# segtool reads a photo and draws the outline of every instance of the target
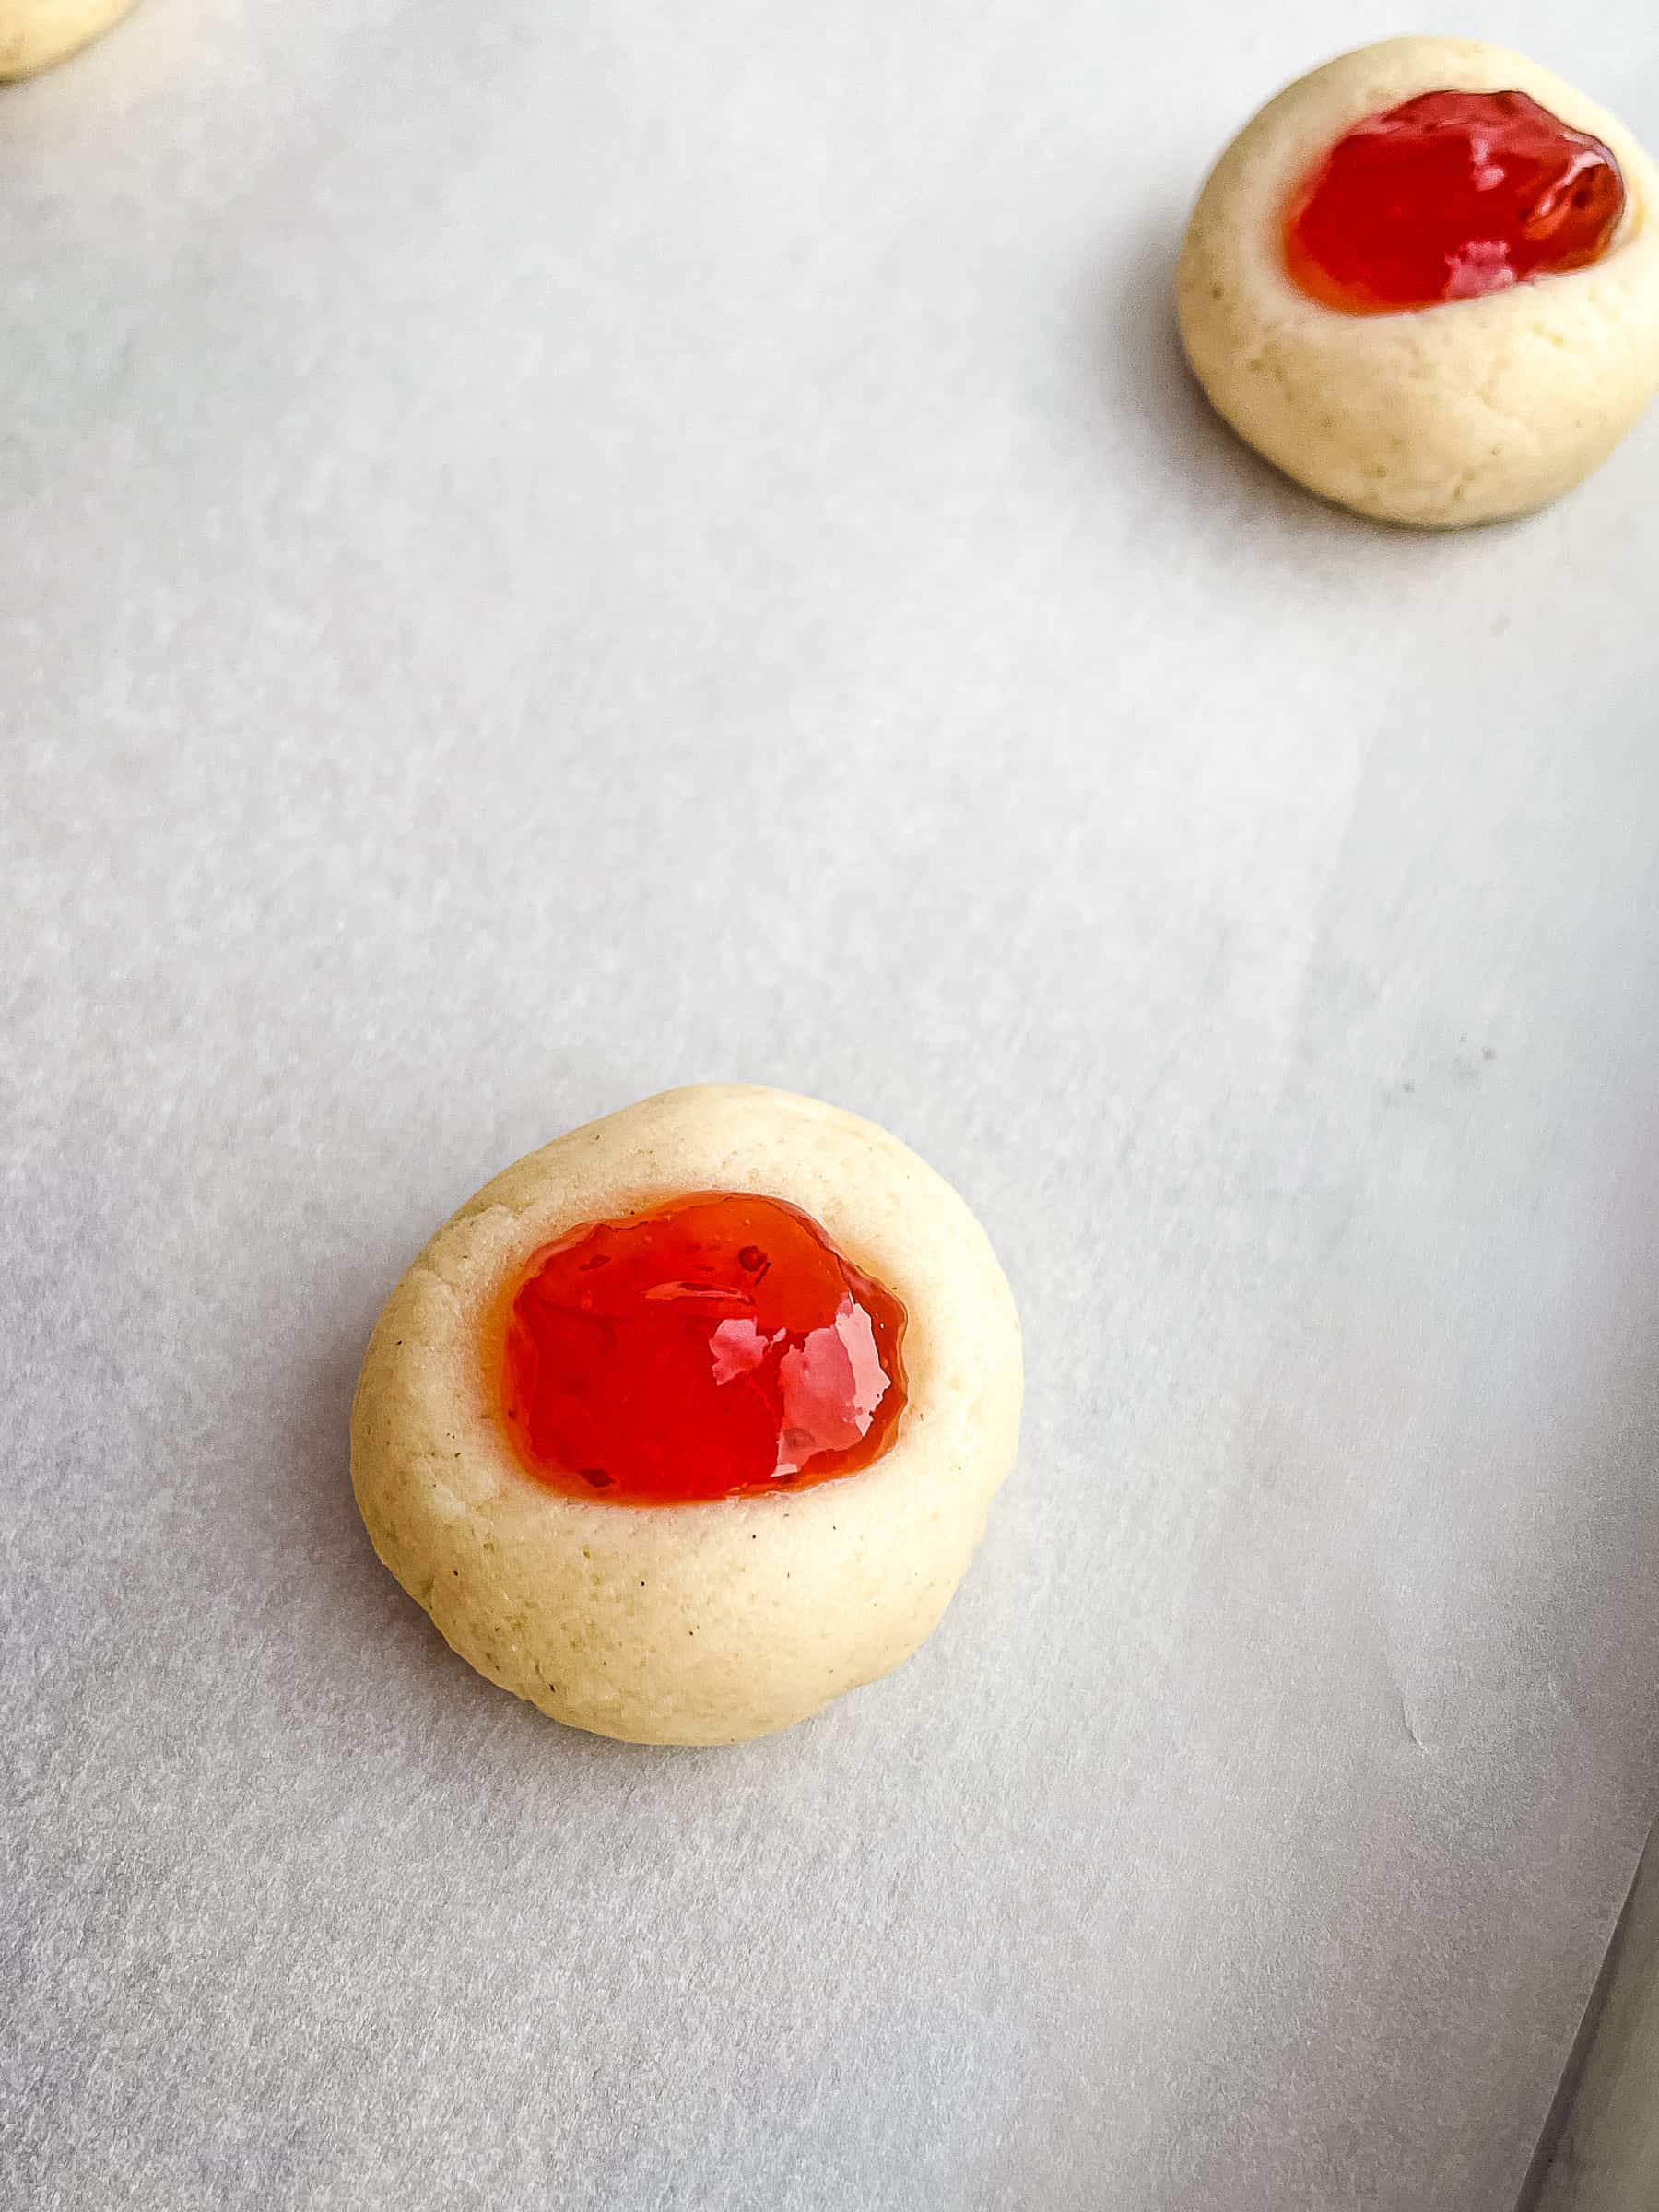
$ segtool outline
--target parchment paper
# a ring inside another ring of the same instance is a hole
[[[1504,2212],[1521,2181],[1659,1787],[1657,1050],[1659,421],[1570,503],[1526,525],[1444,540],[1379,531],[1313,505],[1230,441],[1178,370],[1166,286],[1183,209],[1224,137],[1284,77],[1398,21],[1373,6],[735,0],[336,0],[325,8],[150,0],[100,49],[0,101],[4,1013],[5,2171],[30,2212],[202,2207],[947,2212]],[[635,1096],[701,1077],[776,1081],[875,1115],[935,1161],[982,1212],[1018,1290],[1030,1336],[1023,1464],[943,1630],[912,1665],[785,1737],[716,1755],[635,1751],[563,1732],[471,1677],[372,1560],[347,1493],[345,1417],[364,1336],[391,1282],[437,1219],[519,1151]],[[1659,48],[1646,0],[1608,0],[1580,20],[1537,4],[1465,8],[1459,26],[1532,47],[1659,142]]]

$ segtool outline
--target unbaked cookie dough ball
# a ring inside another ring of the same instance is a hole
[[[355,1495],[377,1554],[464,1659],[493,1681],[568,1724],[631,1741],[691,1744],[733,1742],[785,1727],[909,1657],[936,1624],[965,1570],[1016,1451],[1022,1375],[1018,1324],[1009,1289],[982,1228],[947,1183],[883,1129],[827,1105],[771,1088],[706,1085],[666,1093],[565,1135],[499,1175],[440,1230],[393,1293],[371,1336],[352,1410],[351,1453]]]
[[[64,59],[98,38],[131,8],[135,0],[0,0],[0,82],[25,78]]]
[[[1177,280],[1180,327],[1190,364],[1218,411],[1259,452],[1315,492],[1369,516],[1432,527],[1480,523],[1534,510],[1581,482],[1628,432],[1659,385],[1659,173],[1627,129],[1561,79],[1518,54],[1480,41],[1406,36],[1348,53],[1291,85],[1261,111],[1226,151],[1204,187],[1187,233]]]

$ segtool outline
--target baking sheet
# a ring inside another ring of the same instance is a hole
[[[1568,504],[1526,525],[1441,541],[1374,530],[1313,505],[1233,445],[1178,371],[1165,296],[1181,213],[1220,141],[1286,76],[1396,22],[1370,6],[759,6],[348,0],[318,11],[151,0],[105,45],[0,104],[4,367],[5,1187],[6,2162],[29,2206],[885,2208],[1503,2212],[1520,2183],[1659,1789],[1655,1177],[1659,423]],[[372,1561],[347,1489],[345,1418],[379,1300],[432,1224],[511,1157],[591,1115],[677,1081],[776,1081],[878,1117],[939,1165],[981,1210],[1020,1294],[1030,1353],[1023,1465],[944,1629],[910,1666],[785,1737],[716,1755],[627,1749],[560,1731],[471,1677]],[[1474,7],[1465,27],[1533,48],[1659,141],[1659,59],[1646,6],[1611,0],[1571,30],[1554,6]]]
[[[1659,2194],[1659,2112],[1653,2090],[1659,2069],[1659,1885],[1650,1847],[1610,1943],[1580,2039],[1581,2060],[1564,2076],[1559,2131],[1547,2130],[1535,2163],[1537,2212],[1646,2212]]]

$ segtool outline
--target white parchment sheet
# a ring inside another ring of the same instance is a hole
[[[0,2194],[32,2212],[1507,2212],[1659,1794],[1659,421],[1571,502],[1523,526],[1441,540],[1375,530],[1310,502],[1231,442],[1179,372],[1166,295],[1182,211],[1222,139],[1285,76],[1400,22],[1377,6],[776,0],[338,0],[324,8],[151,0],[96,52],[0,100],[0,791],[5,1762]],[[941,1167],[983,1215],[1027,1322],[1030,1398],[1021,1465],[942,1632],[909,1667],[785,1737],[715,1755],[631,1750],[563,1732],[471,1677],[372,1560],[348,1497],[345,1417],[372,1315],[435,1221],[519,1151],[652,1089],[704,1077],[776,1081],[877,1117]],[[1537,4],[1465,7],[1457,26],[1527,45],[1659,140],[1659,45],[1648,0],[1609,0],[1580,19]]]

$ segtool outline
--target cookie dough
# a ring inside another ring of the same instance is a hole
[[[25,78],[71,55],[101,35],[132,7],[135,0],[0,0],[0,82]]]
[[[1512,52],[1478,41],[1406,36],[1347,53],[1292,85],[1264,108],[1226,151],[1204,187],[1187,232],[1176,283],[1180,328],[1190,365],[1218,411],[1257,450],[1312,491],[1371,517],[1434,527],[1482,523],[1536,509],[1581,482],[1629,431],[1659,385],[1659,172],[1624,126],[1552,73]],[[1618,159],[1627,194],[1624,217],[1604,256],[1588,267],[1530,278],[1508,289],[1396,313],[1351,315],[1317,302],[1288,277],[1281,226],[1290,196],[1335,143],[1361,121],[1438,89],[1525,92],[1565,124],[1603,141]]]
[[[892,1135],[836,1108],[770,1088],[707,1085],[669,1092],[570,1134],[507,1169],[441,1229],[393,1293],[368,1347],[351,1418],[352,1477],[359,1509],[379,1557],[463,1657],[491,1680],[571,1726],[641,1742],[712,1745],[783,1728],[909,1657],[936,1624],[969,1562],[992,1498],[1014,1462],[1021,1394],[1021,1343],[1011,1293],[982,1230],[957,1194]],[[869,1466],[802,1488],[690,1504],[628,1504],[566,1494],[528,1474],[506,1435],[500,1400],[501,1313],[538,1254],[577,1228],[705,1191],[741,1191],[786,1201],[811,1217],[847,1260],[895,1293],[904,1307],[905,1409],[887,1450]]]

